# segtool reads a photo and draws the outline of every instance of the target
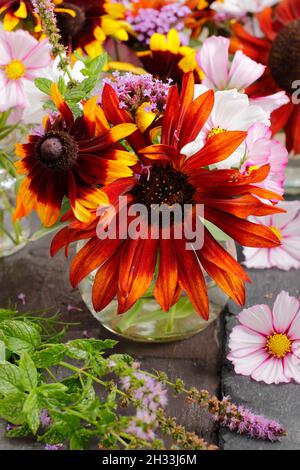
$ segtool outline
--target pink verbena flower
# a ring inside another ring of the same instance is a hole
[[[161,9],[147,8],[140,8],[136,16],[129,13],[126,17],[127,22],[130,24],[137,35],[137,40],[144,44],[149,44],[151,37],[154,33],[158,33],[166,35],[173,27],[178,31],[182,45],[188,45],[189,38],[184,34],[182,32],[184,28],[184,23],[185,19],[192,11],[185,5],[180,4],[180,2],[176,2],[176,3],[163,6]]]
[[[292,269],[300,269],[300,201],[287,201],[278,203],[279,207],[285,209],[286,213],[275,214],[271,216],[257,217],[251,216],[249,220],[272,228],[281,240],[281,245],[274,248],[256,248],[244,247],[243,251],[245,258],[244,264],[249,268],[262,269],[271,268],[275,267],[285,271]]]
[[[250,174],[252,170],[267,164],[270,164],[270,172],[265,180],[257,185],[281,195],[284,195],[285,170],[288,160],[288,152],[284,146],[278,141],[272,138],[272,132],[267,126],[261,123],[256,123],[249,129],[246,141],[246,156],[240,172],[246,174]]]
[[[230,41],[229,38],[212,36],[204,41],[203,45],[197,55],[197,59],[200,67],[205,75],[202,84],[208,88],[216,90],[235,89],[243,92],[247,88],[259,79],[264,73],[266,66],[256,62],[247,56],[241,51],[236,51],[231,62],[229,52]],[[289,99],[285,92],[280,92],[269,96],[251,99],[251,104],[260,106],[267,112],[271,112],[289,102]]]
[[[107,78],[102,82],[107,83],[113,87],[117,93],[120,101],[120,107],[125,109],[134,114],[143,103],[149,103],[149,110],[157,114],[162,113],[165,108],[171,80],[166,83],[154,78],[151,74],[138,75],[128,72],[122,75],[118,72],[113,72],[114,79],[109,79]]]
[[[300,360],[299,356],[300,340],[300,305],[298,300],[294,297],[289,296],[288,292],[282,291],[277,297],[272,310],[266,305],[257,305],[244,310],[238,315],[239,325],[234,327],[230,335],[229,342],[230,352],[227,357],[233,364],[236,373],[252,377],[255,380],[271,384],[287,383],[293,380],[300,384]]]
[[[27,81],[34,81],[39,75],[42,70],[50,64],[51,59],[50,53],[51,47],[47,39],[39,42],[27,32],[20,30],[14,32],[0,31],[0,111],[5,111],[11,108],[18,107],[24,108],[29,104],[24,90],[24,86]]]

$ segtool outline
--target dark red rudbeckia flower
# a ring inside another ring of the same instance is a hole
[[[248,135],[244,132],[227,132],[211,137],[202,149],[188,159],[181,151],[184,146],[194,140],[209,117],[214,106],[214,92],[209,91],[194,100],[194,78],[192,73],[185,75],[180,97],[176,86],[171,87],[161,129],[161,141],[159,145],[149,144],[151,131],[146,136],[137,131],[128,138],[141,160],[135,167],[135,176],[120,179],[102,188],[115,208],[117,221],[121,220],[121,209],[118,203],[119,196],[128,196],[128,221],[136,220],[130,209],[135,202],[149,209],[155,204],[172,208],[175,203],[182,207],[187,204],[191,207],[192,223],[196,222],[196,204],[205,205],[204,218],[216,225],[242,245],[267,247],[281,244],[274,232],[268,228],[248,222],[246,218],[251,214],[264,215],[281,211],[271,204],[265,204],[255,196],[267,199],[281,199],[278,195],[254,185],[264,180],[269,171],[268,164],[246,176],[235,170],[209,170],[208,166],[228,158]],[[93,306],[100,312],[116,295],[119,302],[119,313],[127,312],[152,284],[155,297],[165,312],[177,302],[182,292],[185,291],[195,308],[207,320],[209,316],[209,304],[203,270],[207,272],[223,290],[242,306],[245,300],[245,282],[250,280],[239,264],[228,254],[203,225],[204,243],[202,248],[187,249],[188,238],[175,236],[177,225],[185,222],[172,219],[169,239],[165,239],[165,229],[159,221],[155,226],[148,224],[148,230],[153,229],[157,236],[133,239],[124,237],[127,226],[120,224],[119,235],[113,239],[98,239],[96,232],[99,217],[89,224],[83,224],[73,220],[70,225],[58,233],[52,243],[51,254],[77,240],[88,240],[83,248],[76,254],[71,267],[71,283],[75,287],[92,271],[97,270],[93,287]],[[103,105],[110,108],[109,119],[114,125],[132,120],[127,112],[119,108],[117,95],[107,84],[103,91]]]
[[[74,213],[79,220],[87,221],[91,214],[87,208],[91,203],[102,204],[108,202],[106,195],[98,189],[100,184],[106,184],[119,178],[133,175],[133,170],[128,168],[136,163],[135,155],[126,151],[118,142],[136,130],[135,124],[123,124],[110,128],[103,111],[96,103],[97,97],[93,98],[84,104],[83,115],[75,120],[69,107],[63,100],[56,85],[52,85],[52,98],[59,111],[57,116],[47,118],[43,129],[38,129],[28,136],[28,144],[17,144],[17,154],[21,159],[15,164],[20,174],[27,175],[19,187],[17,206],[14,217],[19,218],[26,216],[31,210],[36,209],[45,226],[52,226],[57,220],[60,213],[63,197],[69,198]]]
[[[257,15],[261,28],[265,36],[261,38],[255,37],[250,34],[239,24],[233,26],[235,37],[233,44],[234,49],[242,48],[249,57],[267,66],[265,73],[261,79],[246,91],[252,97],[265,96],[284,89],[291,98],[291,102],[281,107],[272,113],[272,129],[275,134],[283,128],[286,133],[288,151],[294,150],[295,154],[300,154],[300,105],[293,103],[292,96],[295,91],[294,82],[298,81],[300,76],[300,0],[283,0],[275,9],[269,8]]]
[[[109,0],[70,0],[66,1],[54,0],[57,5],[55,9],[58,25],[63,43],[71,50],[75,50],[81,47],[88,55],[98,55],[101,51],[101,47],[106,37],[111,35],[121,40],[127,40],[128,36],[125,25],[124,18],[124,13],[125,9],[123,5],[118,3],[114,3]]]

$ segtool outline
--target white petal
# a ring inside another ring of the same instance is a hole
[[[233,353],[228,354],[227,358],[233,363],[234,367],[236,373],[248,376],[252,374],[252,372],[264,362],[269,356],[264,350],[260,349],[260,350],[253,353],[244,358],[240,358],[236,357]]]
[[[288,329],[292,323],[296,315],[299,310],[299,304],[298,300],[294,297],[290,296],[286,291],[282,291],[277,297],[274,304],[272,313],[274,330],[280,333],[285,333]]]
[[[287,383],[291,380],[285,376],[283,369],[283,365],[282,360],[273,357],[269,357],[269,359],[261,364],[261,365],[254,370],[251,376],[254,380],[263,381],[268,384],[274,383],[276,384],[283,383]]]
[[[266,336],[270,335],[273,331],[272,314],[270,309],[267,305],[261,304],[263,305],[256,305],[242,311],[238,316],[238,318],[241,324],[253,330]]]

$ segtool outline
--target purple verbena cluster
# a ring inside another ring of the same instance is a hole
[[[158,10],[151,8],[141,8],[136,16],[132,15],[132,13],[128,13],[126,19],[137,35],[137,40],[141,43],[149,45],[151,36],[155,33],[158,33],[167,35],[171,28],[176,29],[179,33],[182,45],[187,45],[189,41],[189,37],[183,34],[184,24],[185,17],[190,14],[191,10],[186,6],[176,2],[176,3],[167,5]]]
[[[107,83],[112,86],[117,93],[120,101],[120,108],[125,109],[134,114],[143,103],[149,103],[149,108],[145,111],[151,111],[157,114],[159,114],[163,112],[166,106],[167,98],[171,80],[165,83],[160,80],[156,79],[150,74],[136,75],[130,72],[121,75],[118,71],[113,73],[114,79],[110,79],[108,78],[104,79],[104,83]]]

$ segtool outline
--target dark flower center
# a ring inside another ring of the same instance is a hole
[[[282,29],[277,36],[273,44],[270,54],[269,63],[272,75],[278,86],[290,94],[294,92],[293,82],[300,79],[300,20],[295,20]]]
[[[78,152],[76,141],[68,133],[60,131],[50,131],[37,143],[36,154],[37,157],[40,162],[49,169],[54,170],[66,171],[72,167],[77,158]]]
[[[183,206],[186,204],[194,204],[193,195],[194,197],[195,189],[188,181],[188,176],[176,170],[170,165],[165,166],[161,165],[155,165],[142,174],[137,185],[134,188],[133,193],[137,202],[144,205],[150,210],[151,205],[160,205],[165,204],[169,206],[176,204]]]
[[[57,23],[64,41],[68,41],[70,37],[71,38],[75,37],[80,31],[83,27],[86,20],[86,16],[84,10],[78,6],[68,2],[64,2],[58,5],[58,9],[63,9],[70,10],[70,13],[66,12],[56,12],[57,18]]]

